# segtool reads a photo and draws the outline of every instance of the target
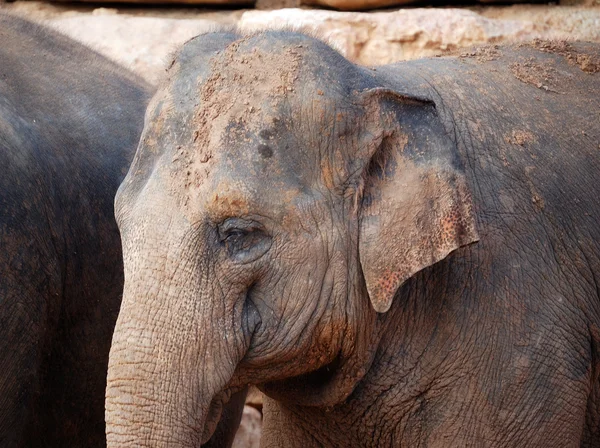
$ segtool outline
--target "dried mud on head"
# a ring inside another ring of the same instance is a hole
[[[553,61],[541,61],[532,57],[527,59],[521,58],[518,62],[512,63],[509,67],[515,77],[521,82],[535,86],[539,89],[556,93],[561,93],[560,88],[560,77],[554,66]]]
[[[520,81],[534,86],[542,90],[557,93],[564,93],[566,83],[570,82],[570,76],[566,71],[557,69],[556,60],[531,57],[529,58],[520,58],[518,62],[511,63],[509,67],[514,76]],[[565,41],[548,41],[538,39],[526,44],[519,44],[518,47],[530,47],[542,52],[564,57],[568,64],[572,66],[577,67],[584,72],[590,74],[596,73],[600,71],[600,58],[598,55],[585,53],[581,52],[571,44]]]
[[[482,63],[496,60],[502,56],[499,45],[490,45],[488,46],[483,46],[475,48],[470,51],[466,52],[462,52],[457,56],[462,59],[467,58],[474,58],[478,62]]]
[[[271,105],[275,106],[275,99],[284,97],[294,90],[294,84],[298,77],[301,56],[297,48],[287,47],[283,52],[265,51],[259,47],[255,47],[248,51],[239,48],[251,38],[244,38],[229,45],[224,52],[213,59],[209,78],[203,83],[200,89],[201,104],[195,121],[198,126],[197,130],[202,135],[207,136],[206,128],[212,124],[212,120],[216,119],[231,111],[229,119],[235,118],[239,123],[247,123],[254,112],[261,111],[267,99],[271,101]]]
[[[551,41],[536,39],[528,45],[540,51],[548,53],[561,55],[567,60],[570,65],[577,66],[583,71],[591,74],[600,72],[600,57],[597,55],[582,53],[577,50],[569,43],[565,41]]]
[[[194,130],[192,149],[187,156],[186,187],[199,186],[208,175],[208,164],[214,157],[222,135],[226,129],[231,133],[242,129],[260,132],[259,126],[264,120],[274,122],[279,118],[272,113],[276,108],[277,103],[295,90],[294,86],[299,72],[301,56],[301,46],[290,46],[279,51],[275,49],[266,50],[260,46],[249,49],[249,45],[245,45],[251,37],[246,37],[232,43],[213,57],[209,76],[199,87],[199,105],[194,112],[191,124]],[[245,132],[237,138],[247,139]]]
[[[526,146],[526,144],[531,143],[535,141],[535,137],[531,132],[523,130],[513,130],[511,134],[504,137],[504,140],[506,143],[521,146]]]

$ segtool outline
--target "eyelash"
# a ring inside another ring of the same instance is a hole
[[[227,245],[225,246],[239,244],[245,242],[242,240],[246,240],[248,236],[252,234],[255,231],[250,231],[250,232],[239,229],[232,229],[232,231],[228,232],[223,241]],[[238,250],[247,250],[252,246],[250,245],[247,247],[243,247]]]
[[[258,259],[268,251],[271,245],[271,239],[269,235],[263,231],[259,224],[238,218],[230,218],[219,225],[219,239],[224,246],[230,258],[239,263],[247,263]],[[243,226],[247,228],[238,227]]]

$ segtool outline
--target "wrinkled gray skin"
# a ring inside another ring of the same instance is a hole
[[[114,195],[129,166],[142,130],[144,110],[150,97],[150,89],[142,80],[84,46],[59,34],[14,16],[0,13],[0,217],[0,447],[105,447],[104,400],[109,349],[122,295],[123,277],[121,246],[113,208]],[[232,402],[210,446],[230,445],[241,417],[245,392],[241,392]]]
[[[109,349],[121,299],[123,280],[121,246],[113,208],[114,195],[130,164],[143,126],[144,109],[150,97],[149,89],[142,80],[86,47],[57,33],[17,17],[0,14],[0,380],[0,447],[105,447],[104,398]]]
[[[369,69],[355,66],[318,40],[292,32],[268,32],[248,37],[227,33],[205,34],[185,44],[169,71],[169,79],[148,107],[145,129],[133,164],[116,197],[116,213],[124,246],[125,292],[110,354],[106,407],[107,437],[109,447],[192,447],[209,438],[229,393],[255,383],[266,393],[262,447],[502,446],[553,447],[598,446],[600,422],[599,402],[600,272],[600,75],[583,63],[600,59],[599,46],[578,44],[560,46],[561,55],[527,46],[493,50],[491,60],[434,58]]]

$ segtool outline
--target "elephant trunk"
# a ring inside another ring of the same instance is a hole
[[[149,288],[131,287],[150,275],[148,270],[143,278],[137,271],[137,281],[126,281],[122,306],[115,330],[110,355],[106,396],[107,447],[198,447],[209,439],[218,422],[222,407],[234,390],[225,390],[248,347],[248,338],[242,328],[244,305],[235,301],[212,297],[204,279],[203,293],[199,295],[197,285],[178,285],[176,279],[161,283],[154,278],[156,284]],[[151,275],[156,278],[156,270]]]

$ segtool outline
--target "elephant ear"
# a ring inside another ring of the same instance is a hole
[[[363,93],[362,102],[366,108],[367,125],[362,144],[364,165],[362,173],[362,198],[360,206],[359,256],[369,295],[374,309],[381,314],[389,309],[396,291],[409,278],[423,269],[445,258],[454,250],[477,241],[478,237],[470,192],[456,147],[446,133],[433,102],[401,95],[387,89],[374,89]]]

